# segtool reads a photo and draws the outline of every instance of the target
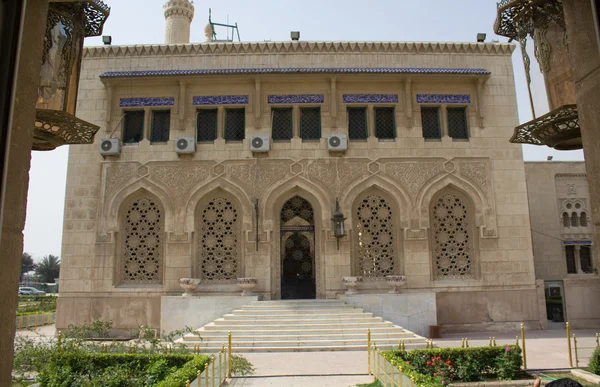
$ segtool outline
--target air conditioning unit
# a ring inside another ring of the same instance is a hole
[[[177,155],[178,154],[190,154],[195,152],[195,141],[194,137],[177,137],[175,146]]]
[[[328,139],[328,150],[331,151],[345,151],[347,148],[347,136],[345,135],[330,135]]]
[[[250,146],[250,150],[253,152],[268,152],[270,149],[270,138],[267,136],[252,136],[251,139]]]
[[[102,139],[100,143],[100,153],[102,156],[115,155],[119,155],[121,146],[120,141],[118,138],[109,138],[105,139]]]

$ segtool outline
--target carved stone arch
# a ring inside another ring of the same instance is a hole
[[[418,217],[421,228],[429,228],[429,206],[433,197],[439,192],[447,188],[453,188],[465,195],[473,203],[474,211],[474,221],[476,227],[482,227],[495,228],[495,210],[485,195],[479,188],[467,181],[453,175],[446,175],[433,181],[422,188],[417,197],[415,209]]]
[[[371,189],[378,190],[391,198],[396,211],[394,212],[398,215],[397,219],[398,231],[405,228],[409,227],[410,215],[411,206],[409,196],[404,189],[378,176],[372,176],[367,179],[355,183],[347,188],[340,198],[340,206],[344,214],[351,214],[354,203],[358,196],[364,192]],[[347,229],[352,230],[351,222]]]
[[[145,179],[140,179],[127,186],[122,188],[106,198],[104,202],[102,218],[103,222],[100,224],[99,231],[101,233],[116,232],[118,228],[119,215],[121,207],[126,199],[138,191],[145,191],[157,197],[163,206],[165,211],[165,232],[173,232],[176,215],[175,207],[170,197],[167,192],[157,185]]]
[[[114,270],[115,285],[135,285],[139,284],[146,285],[151,284],[162,285],[165,269],[165,247],[166,241],[164,205],[159,197],[146,189],[138,189],[122,200],[118,208],[117,221],[118,225],[117,240],[117,245]]]
[[[213,193],[221,192],[232,196],[237,201],[241,211],[243,212],[242,220],[243,228],[248,229],[252,228],[253,205],[251,200],[243,189],[232,183],[224,179],[219,178],[203,184],[199,184],[191,190],[191,193],[180,210],[182,213],[182,219],[184,219],[182,232],[189,232],[195,229],[195,212],[198,206],[199,202]]]
[[[247,214],[249,203],[244,206],[237,196],[217,185],[207,192],[203,190],[203,194],[188,204],[188,214],[193,214],[195,235],[193,246],[192,270],[195,278],[202,278],[203,282],[216,284],[221,283],[235,283],[236,279],[244,276],[245,269],[244,264],[244,218],[248,218]],[[195,208],[190,208],[192,203],[195,203]]]
[[[397,196],[375,184],[370,184],[366,189],[354,196],[351,206],[349,207],[347,224],[351,234],[352,247],[351,252],[352,269],[353,275],[374,279],[383,278],[388,275],[400,274],[404,273],[402,250],[403,252],[402,208],[407,206],[406,202],[402,203],[397,200]]]

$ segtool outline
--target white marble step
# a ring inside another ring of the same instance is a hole
[[[255,301],[251,301],[249,305],[266,305],[273,304],[280,305],[303,304],[317,305],[320,304],[345,304],[345,302],[338,299],[302,299],[298,300],[275,300]]]
[[[345,319],[368,318],[375,318],[372,313],[328,313],[324,314],[320,313],[315,313],[308,316],[304,314],[285,314],[277,315],[276,318],[268,314],[240,314],[233,312],[235,313],[223,315],[225,320],[257,320],[262,321],[275,319],[278,320],[295,320],[303,318],[315,320],[330,319]]]
[[[373,326],[387,326],[391,327],[394,325],[390,322],[367,322],[340,324],[325,324],[309,323],[284,325],[280,324],[253,324],[249,325],[245,324],[231,324],[225,321],[214,320],[214,326],[209,324],[204,328],[208,329],[231,330],[231,331],[238,330],[270,330],[275,331],[279,330],[316,329],[323,329],[339,327],[343,329],[357,328],[361,328],[365,331]]]
[[[232,334],[239,335],[250,335],[254,336],[269,335],[318,335],[355,334],[364,335],[368,334],[365,328],[344,328],[337,326],[337,327],[325,329],[292,329],[278,330],[268,329],[264,330],[260,329],[247,330],[239,329],[231,330]],[[399,327],[391,325],[391,326],[376,327],[374,326],[370,327],[372,335],[377,334],[388,334],[397,333],[410,335],[412,337],[416,336],[412,332],[404,330]],[[213,326],[209,327],[206,326],[197,330],[197,331],[202,337],[211,336],[216,336],[220,335],[227,336],[230,330],[219,329]]]
[[[363,308],[335,308],[313,309],[277,309],[279,310],[271,309],[238,309],[233,311],[232,313],[238,315],[271,315],[275,312],[279,315],[300,315],[311,314],[309,315],[318,314],[348,314],[363,313]]]
[[[280,310],[303,309],[331,309],[335,308],[348,309],[354,308],[354,306],[346,304],[340,303],[336,303],[316,304],[312,305],[307,303],[301,304],[265,304],[267,305],[256,304],[246,305],[241,308],[247,310],[253,309],[262,310]]]
[[[223,318],[215,320],[215,324],[245,325],[249,324],[272,325],[276,324],[285,325],[291,325],[312,323],[315,322],[319,324],[336,324],[341,323],[345,324],[366,323],[379,322],[384,320],[379,317],[365,316],[360,314],[355,317],[329,316],[318,318],[297,318],[283,318],[279,316],[275,317],[271,316],[267,317],[252,318],[242,317],[231,315],[225,315]]]
[[[335,346],[331,345],[323,346],[302,346],[298,345],[287,347],[264,347],[242,346],[237,346],[233,345],[233,352],[236,353],[259,352],[292,352],[335,351],[366,351],[367,347],[366,343],[361,345]],[[200,347],[200,351],[203,353],[218,353],[226,343],[221,344],[223,345]],[[377,345],[378,349],[385,350],[389,350],[398,349],[398,344],[396,343],[391,344]],[[421,344],[406,344],[404,348],[411,349],[421,349],[425,348],[425,343]]]

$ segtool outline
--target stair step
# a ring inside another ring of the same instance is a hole
[[[225,315],[223,318],[215,320],[215,323],[238,324],[268,324],[266,325],[277,324],[287,325],[292,324],[304,324],[312,322],[318,322],[319,324],[330,323],[356,323],[363,322],[367,323],[372,322],[379,322],[384,320],[380,317],[372,317],[372,315],[359,315],[348,317],[328,316],[305,318],[293,317],[295,318],[283,317],[279,316],[275,317],[271,316],[266,317],[250,318],[246,316]]]
[[[275,312],[279,315],[288,315],[325,314],[357,314],[364,313],[362,308],[333,308],[329,309],[303,309],[299,310],[289,309],[284,309],[275,311],[273,310],[251,309],[242,309],[234,310],[231,314],[242,315],[270,315]]]
[[[237,334],[232,338],[238,341],[247,341],[252,340],[257,341],[298,340],[302,340],[316,338],[324,340],[345,340],[347,339],[366,340],[366,335],[363,333],[344,333],[314,334],[279,334],[278,332],[271,335],[264,334],[256,335],[247,333],[241,334]],[[228,337],[228,332],[205,331],[200,334],[200,336],[189,334],[183,337],[185,341],[200,341],[204,342],[215,341],[227,341]],[[400,332],[371,333],[371,340],[374,341],[381,339],[414,340],[421,340],[421,337],[416,337],[413,333],[398,331]]]
[[[274,347],[269,347],[233,346],[235,353],[260,352],[305,352],[328,351],[366,351],[367,347],[366,343],[362,345],[334,346],[328,345],[318,346],[306,346]],[[222,345],[215,346],[201,347],[202,353],[216,353],[222,350]],[[393,344],[388,344],[378,345],[378,349],[387,350],[397,349],[397,343]],[[415,349],[425,349],[425,342],[422,343],[424,344],[411,346],[406,343],[406,348]]]

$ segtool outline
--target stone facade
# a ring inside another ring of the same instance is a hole
[[[437,322],[448,330],[515,326],[520,323],[539,328],[540,318],[531,245],[528,203],[521,147],[507,142],[518,122],[511,55],[514,45],[493,43],[284,42],[280,43],[222,43],[161,46],[105,47],[87,48],[83,63],[77,116],[102,127],[94,145],[70,147],[57,327],[98,319],[112,319],[118,328],[160,324],[160,296],[180,294],[179,278],[202,277],[201,295],[232,295],[238,292],[235,277],[257,277],[256,292],[268,300],[285,297],[281,279],[291,272],[281,264],[289,246],[298,241],[311,259],[301,264],[313,277],[315,298],[333,298],[343,292],[342,276],[363,275],[362,293],[387,293],[385,274],[407,275],[407,292],[436,292]],[[216,139],[195,144],[195,153],[178,155],[174,150],[177,137],[195,137],[199,111],[216,108]],[[101,138],[123,138],[128,112],[137,110],[144,119],[142,140],[123,145],[119,156],[100,156]],[[250,152],[252,136],[270,136],[276,108],[290,108],[291,140],[272,141],[269,153]],[[328,135],[348,135],[350,107],[365,111],[365,140],[349,141],[346,152],[328,152]],[[170,110],[169,141],[152,142],[154,111]],[[244,132],[240,141],[226,141],[229,110],[243,108]],[[319,127],[317,139],[302,139],[306,107],[317,108]],[[432,111],[422,108],[437,108],[440,139],[424,138],[423,119]],[[345,236],[337,241],[331,221],[337,202],[346,219]],[[466,138],[450,137],[457,112],[465,114],[468,129]],[[383,118],[394,124],[384,136],[380,133]],[[303,232],[285,234],[295,227]]]
[[[590,195],[584,162],[527,162],[525,165],[530,211],[536,278],[544,282],[547,319],[556,322],[568,321],[575,328],[592,328],[600,325],[600,314],[596,306],[600,291],[600,281],[598,277],[599,260],[594,237],[596,232],[591,211]]]

